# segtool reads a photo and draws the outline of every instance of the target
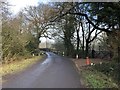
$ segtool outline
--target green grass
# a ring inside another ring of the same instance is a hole
[[[81,67],[80,72],[80,73],[82,76],[83,77],[85,86],[91,88],[118,88],[118,86],[112,79],[108,77],[104,74],[100,72],[99,72],[91,67]]]

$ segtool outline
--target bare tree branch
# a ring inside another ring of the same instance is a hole
[[[97,36],[101,33],[103,32],[101,31],[97,33],[97,29],[95,35],[90,41],[89,39],[89,43],[93,41],[95,39],[96,39]]]
[[[84,14],[80,12],[79,13],[75,13],[69,12],[69,14],[80,15],[85,17],[88,22],[89,23],[96,29],[101,30],[105,32],[111,32],[109,29],[111,27],[106,28],[108,29],[103,28],[101,28],[95,25],[89,18],[87,14]]]

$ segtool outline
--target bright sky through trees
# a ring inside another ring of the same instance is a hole
[[[47,3],[48,1],[49,0],[42,1],[44,0],[6,0],[8,1],[10,5],[12,5],[10,8],[11,12],[15,15],[16,14],[25,7],[30,6],[37,6],[40,2],[43,3]],[[41,41],[43,41],[43,42],[47,40],[44,38],[42,38]]]
[[[17,13],[23,8],[27,6],[35,6],[39,4],[37,3],[41,1],[39,0],[8,0],[8,2],[12,5],[11,8],[12,13],[16,14]]]

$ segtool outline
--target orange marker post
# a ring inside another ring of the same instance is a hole
[[[90,65],[90,61],[89,57],[86,57],[86,65]]]

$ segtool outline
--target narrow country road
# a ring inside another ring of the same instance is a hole
[[[7,82],[3,83],[2,88],[82,88],[82,86],[80,82],[80,79],[79,74],[78,74],[72,61],[64,57],[62,57],[50,52],[47,53],[48,56],[46,60],[41,63],[38,63],[34,65],[29,69],[25,70],[26,71],[19,73],[17,76],[17,74],[12,76],[12,77],[9,78]]]

